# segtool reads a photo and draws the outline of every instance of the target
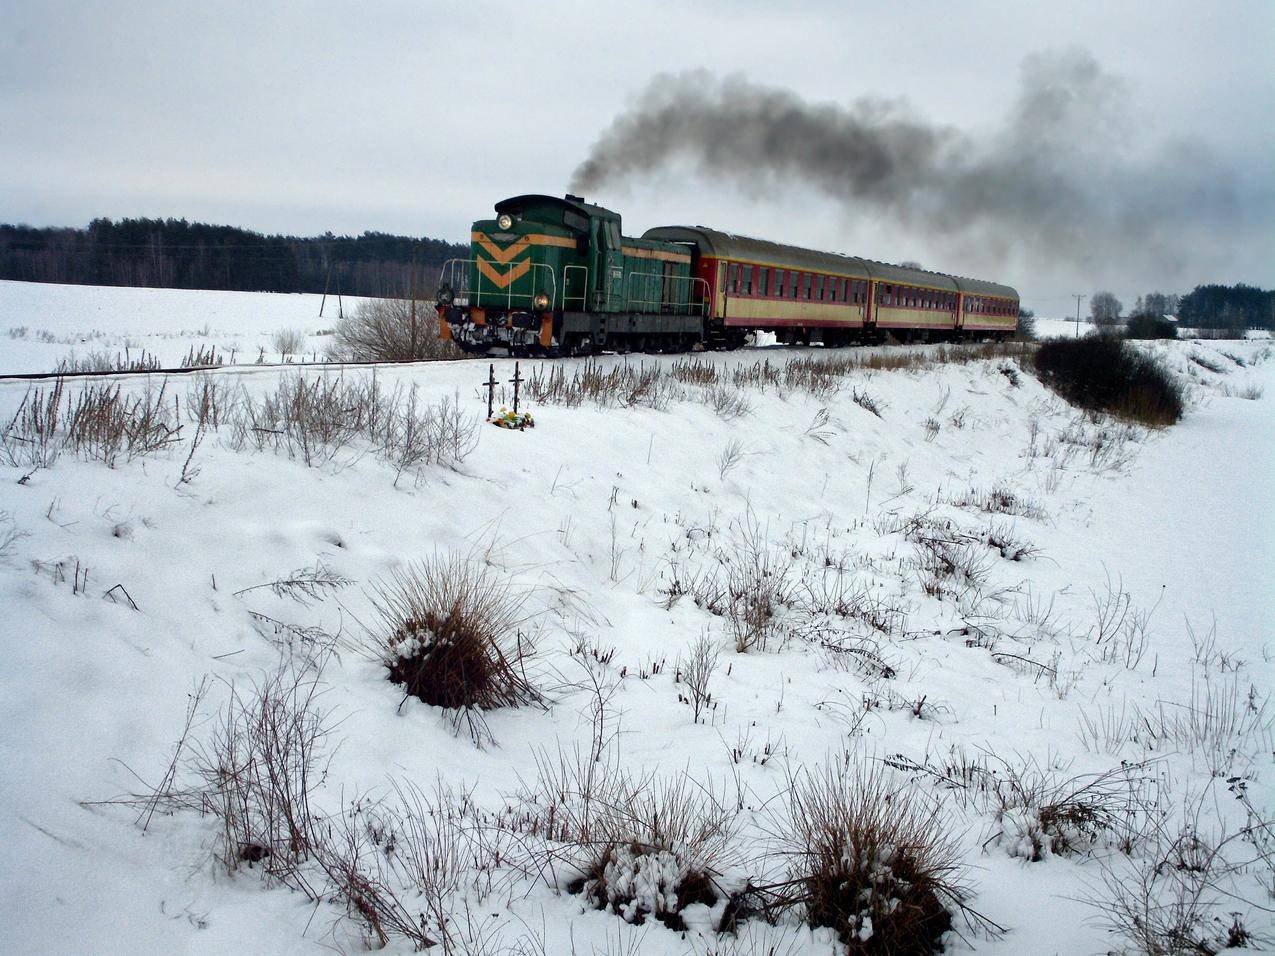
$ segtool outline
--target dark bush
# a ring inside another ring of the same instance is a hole
[[[1180,420],[1184,409],[1184,389],[1169,370],[1153,357],[1115,337],[1092,335],[1079,339],[1054,339],[1041,344],[1035,358],[1036,371],[1041,380],[1069,402],[1083,409],[1107,413],[1151,427],[1168,426]]]
[[[1160,316],[1148,315],[1138,315],[1130,318],[1127,323],[1124,336],[1131,339],[1177,339],[1177,327],[1175,323]]]

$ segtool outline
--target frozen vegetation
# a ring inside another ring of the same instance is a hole
[[[169,377],[0,383],[0,598],[2,602],[0,923],[8,952],[401,952],[575,954],[1177,953],[1269,946],[1275,905],[1271,706],[1275,556],[1275,365],[1266,342],[1140,342],[1186,386],[1183,421],[1157,430],[1077,410],[1038,381],[1027,346],[786,350],[520,363],[535,428],[513,432],[484,425],[486,363],[450,362],[372,369],[244,367]],[[79,289],[0,283],[0,317],[0,370],[47,371],[74,349],[144,348],[168,362],[203,344],[256,357],[279,329],[297,329],[303,350],[321,351],[317,297]]]

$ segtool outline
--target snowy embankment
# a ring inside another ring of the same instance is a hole
[[[783,881],[786,794],[806,773],[865,766],[933,812],[955,847],[970,906],[1004,933],[956,919],[949,951],[1092,954],[1128,944],[1102,924],[1100,903],[1144,879],[1169,904],[1181,885],[1155,875],[1160,858],[1208,860],[1196,936],[1223,939],[1236,911],[1251,932],[1267,931],[1273,898],[1270,833],[1240,834],[1256,818],[1270,820],[1275,451],[1275,364],[1257,343],[1170,343],[1151,346],[1192,383],[1192,405],[1183,423],[1156,434],[1077,414],[1008,357],[853,370],[820,380],[778,373],[790,360],[903,355],[902,350],[767,350],[640,362],[663,373],[618,402],[532,403],[536,428],[514,433],[484,425],[429,461],[405,454],[402,434],[378,444],[361,433],[308,444],[261,415],[297,371],[235,368],[198,379],[132,376],[125,392],[179,407],[180,433],[156,431],[158,450],[103,463],[87,442],[47,463],[0,465],[4,668],[0,670],[1,923],[11,952],[358,952],[384,935],[396,953],[412,947],[310,858],[297,865],[321,903],[261,875],[269,863],[243,851],[226,866],[225,816],[194,775],[226,720],[284,660],[316,681],[327,738],[307,796],[325,832],[364,833],[366,863],[413,841],[383,822],[413,820],[461,847],[445,878],[409,879],[410,866],[384,869],[410,923],[420,912],[432,938],[470,937],[468,952],[627,953],[843,952],[834,931],[801,926],[804,909],[737,908],[739,936],[712,933],[747,885]],[[415,560],[469,558],[523,598],[520,633],[537,645],[524,670],[541,703],[485,711],[477,744],[453,713],[404,697],[375,656],[375,589]],[[677,788],[698,813],[711,804],[723,846],[621,847],[588,883],[569,827],[544,825],[548,768],[577,757]],[[307,380],[405,402],[414,386],[419,409],[457,400],[465,417],[485,413],[484,364],[463,362],[388,369],[304,370]],[[671,890],[695,858],[712,871],[714,890],[680,907]],[[22,383],[0,383],[0,412],[7,423],[28,393]],[[184,758],[167,774],[194,693],[203,686]],[[521,363],[524,375],[562,370],[565,390],[582,362]],[[857,939],[882,932],[888,907],[855,917]],[[219,421],[190,419],[216,384]],[[436,815],[389,810],[403,791]],[[674,909],[689,931],[647,917]]]
[[[341,311],[357,308],[358,298],[315,295],[61,285],[0,280],[0,374],[50,372],[64,361],[75,362],[93,356],[138,360],[143,356],[156,358],[161,367],[178,367],[192,350],[211,352],[224,363],[278,362],[283,358],[274,339],[279,331],[294,331],[301,341],[291,359],[300,360],[325,353]]]

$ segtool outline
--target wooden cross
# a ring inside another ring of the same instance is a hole
[[[493,411],[494,389],[498,383],[494,376],[494,364],[489,364],[489,377],[485,384],[488,390],[488,420],[492,419]]]
[[[523,379],[520,374],[519,367],[519,363],[515,361],[515,373],[513,378],[509,382],[514,385],[513,400],[513,412],[516,416],[518,412],[519,396],[519,384]]]

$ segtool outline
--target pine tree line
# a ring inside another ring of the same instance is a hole
[[[448,258],[469,256],[468,245],[430,238],[416,238],[369,231],[355,237],[327,234],[312,237],[270,236],[239,228],[173,219],[99,219],[93,220],[87,228],[45,228],[0,224],[0,278],[58,283],[279,292],[338,292],[354,295],[403,296],[415,286],[418,294],[431,292],[441,266]]]

